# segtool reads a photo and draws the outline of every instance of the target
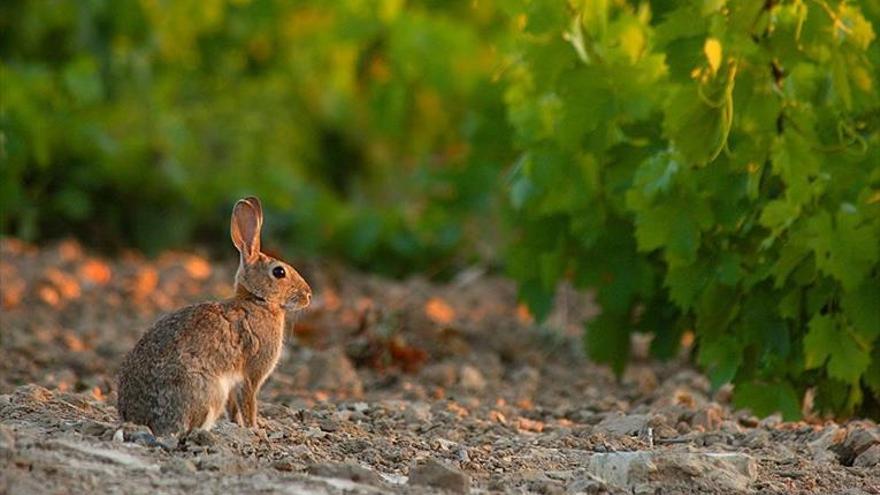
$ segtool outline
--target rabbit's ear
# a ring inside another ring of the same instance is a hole
[[[260,200],[256,197],[252,196],[251,197],[247,197],[242,200],[250,204],[255,210],[257,214],[259,227],[261,228],[263,223],[263,212]]]
[[[260,235],[262,223],[262,210],[259,202],[256,198],[250,197],[238,201],[233,210],[231,224],[231,235],[233,243],[239,251],[243,262],[252,263],[257,260],[260,252]]]

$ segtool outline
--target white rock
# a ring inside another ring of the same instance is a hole
[[[700,485],[714,487],[722,491],[730,491],[739,492],[748,490],[748,486],[755,481],[757,474],[757,465],[755,459],[745,454],[731,453],[648,452],[649,451],[631,452],[599,453],[591,456],[587,468],[589,472],[610,484],[635,492],[652,491],[651,485],[667,485],[676,481],[695,486]]]

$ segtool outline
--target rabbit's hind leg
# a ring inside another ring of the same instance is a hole
[[[228,420],[241,426],[245,426],[243,415],[241,408],[241,387],[237,385],[230,390],[226,405],[226,409]]]

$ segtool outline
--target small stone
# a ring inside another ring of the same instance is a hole
[[[414,465],[410,468],[409,477],[409,484],[420,486],[428,486],[448,490],[455,493],[462,494],[470,493],[470,477],[459,469],[455,467],[435,459],[430,458],[422,462]]]
[[[28,402],[36,402],[41,403],[50,401],[54,396],[51,391],[41,386],[33,384],[29,384],[18,388],[14,391],[14,396],[13,400],[18,403],[27,401]]]
[[[749,428],[754,428],[758,426],[759,422],[758,418],[754,416],[743,416],[738,419],[740,425]]]
[[[193,473],[197,470],[196,466],[189,460],[177,457],[173,457],[161,466],[161,472],[166,472],[182,474]]]
[[[720,407],[716,405],[710,405],[695,413],[691,422],[694,427],[702,427],[704,431],[714,431],[720,426],[722,419],[722,412]]]
[[[869,493],[859,488],[850,488],[842,492],[840,492],[840,495],[870,495]]]
[[[731,402],[734,388],[733,385],[728,383],[728,384],[723,385],[715,392],[714,396],[714,400],[719,403],[724,404],[728,404]]]
[[[201,446],[212,446],[216,444],[216,437],[211,432],[201,429],[195,429],[186,436],[186,443]]]
[[[157,445],[157,440],[153,434],[149,432],[139,431],[135,431],[128,435],[126,441],[139,445],[148,447],[152,447]]]
[[[836,452],[841,463],[846,466],[852,466],[855,459],[872,446],[880,443],[880,434],[865,428],[857,427],[850,430],[842,443],[832,446],[830,449]]]
[[[431,411],[431,406],[429,403],[420,401],[412,402],[408,401],[403,412],[404,417],[408,423],[412,423],[416,424],[421,423],[426,423],[431,421],[433,417],[433,413]]]
[[[466,390],[472,392],[482,392],[486,387],[486,380],[480,370],[473,366],[465,365],[461,367],[459,375],[459,384]]]
[[[588,474],[571,481],[566,487],[566,492],[570,494],[586,494],[591,495],[605,493],[609,491],[605,482],[597,477]]]
[[[319,422],[319,426],[322,431],[327,432],[333,432],[338,431],[340,426],[338,422],[332,419],[324,419]]]
[[[456,382],[457,376],[456,371],[453,365],[448,363],[435,363],[427,366],[421,371],[421,375],[424,381],[430,384],[444,388],[448,388]]]
[[[551,479],[545,476],[540,476],[526,481],[523,486],[527,493],[535,493],[543,495],[561,495],[565,493],[563,487],[559,481]]]
[[[880,444],[875,444],[857,456],[854,461],[852,466],[861,467],[871,467],[880,465]]]
[[[763,419],[759,422],[759,426],[764,428],[771,429],[778,427],[783,421],[783,416],[779,413],[775,413]]]
[[[633,387],[641,394],[648,395],[658,388],[658,379],[654,370],[651,366],[641,365],[627,367],[623,377],[623,383]]]
[[[15,438],[13,434],[12,429],[6,426],[0,425],[0,458],[11,458],[15,449]]]
[[[381,478],[376,472],[356,464],[346,463],[327,463],[325,464],[313,464],[306,469],[308,473],[317,477],[344,479],[356,482],[377,486],[381,485]]]
[[[112,427],[105,424],[93,421],[86,420],[81,425],[81,431],[84,435],[100,437],[103,436],[106,431]]]
[[[289,460],[282,459],[282,460],[275,461],[272,465],[273,468],[279,471],[286,472],[290,472],[294,471],[297,467],[295,463],[294,463]]]
[[[511,382],[516,385],[517,392],[517,396],[523,398],[528,398],[534,395],[540,383],[541,376],[538,370],[530,366],[523,366],[512,373],[511,378]]]
[[[754,449],[761,449],[767,447],[771,441],[771,435],[768,431],[761,429],[755,429],[746,434],[745,438],[743,440],[743,444]]]
[[[836,445],[842,443],[845,438],[845,430],[835,425],[832,425],[823,431],[816,440],[811,441],[807,446],[812,454],[813,461],[820,463],[835,462],[839,459],[834,451]]]
[[[612,413],[604,418],[600,423],[595,426],[595,431],[616,436],[633,436],[637,435],[648,426],[651,420],[650,416],[645,414],[639,414],[625,415],[621,413]]]

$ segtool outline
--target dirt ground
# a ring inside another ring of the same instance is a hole
[[[622,380],[584,358],[580,338],[583,321],[598,312],[588,297],[563,289],[551,319],[539,327],[517,303],[511,283],[472,268],[444,286],[415,278],[400,283],[313,261],[299,266],[317,295],[311,308],[290,318],[284,355],[260,395],[261,428],[247,430],[222,419],[211,432],[198,431],[188,437],[155,439],[141,427],[117,424],[114,375],[123,357],[157,316],[191,302],[229,296],[235,260],[214,263],[190,253],[168,253],[152,261],[130,252],[110,261],[90,254],[72,240],[39,248],[6,238],[0,244],[0,493],[465,493],[815,493],[880,494],[880,427],[872,421],[783,423],[778,417],[758,418],[729,405],[730,390],[711,393],[706,379],[682,361],[653,363],[640,352]]]

